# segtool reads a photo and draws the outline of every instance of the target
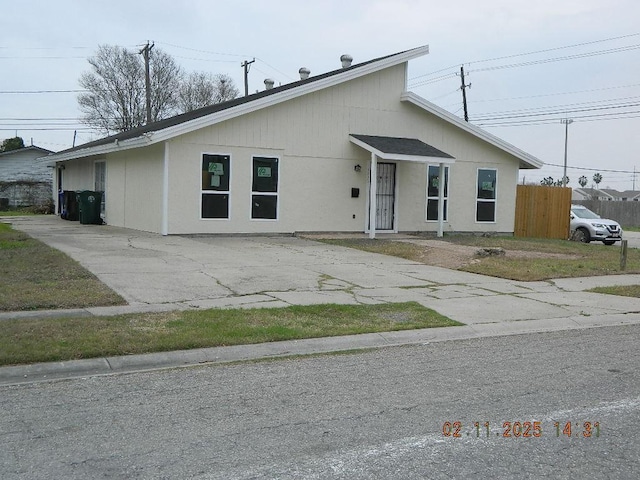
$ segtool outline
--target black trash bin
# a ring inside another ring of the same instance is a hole
[[[79,219],[81,224],[95,224],[100,225],[103,223],[100,215],[101,211],[101,204],[102,192],[90,191],[78,191],[77,196],[79,208]]]
[[[79,214],[77,196],[77,191],[72,191],[67,190],[62,192],[62,207],[61,218],[66,220],[75,221],[79,220]]]

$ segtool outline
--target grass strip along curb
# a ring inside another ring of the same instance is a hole
[[[366,305],[320,305],[265,309],[221,309],[180,311],[144,314],[133,314],[110,317],[5,320],[0,325],[0,365],[21,364],[199,348],[257,343],[298,339],[462,325],[415,302],[396,304]]]

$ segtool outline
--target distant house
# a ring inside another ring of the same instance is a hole
[[[611,201],[615,200],[615,197],[609,193],[603,190],[591,188],[576,188],[572,190],[572,200],[580,201],[585,200],[592,200]]]
[[[105,219],[108,224],[164,234],[336,232],[368,232],[372,238],[378,232],[513,232],[518,169],[539,169],[543,163],[533,156],[407,91],[408,61],[429,53],[426,46],[352,65],[344,55],[342,68],[309,78],[301,68],[301,80],[273,88],[266,80],[264,91],[160,121],[54,154],[49,158],[63,190],[96,190],[105,192]]]
[[[572,193],[572,200],[589,200],[612,201],[640,201],[640,191],[628,190],[620,192],[614,189],[603,189],[581,188],[575,188]]]
[[[28,146],[23,148],[0,153],[0,206],[11,206],[15,207],[37,205],[42,205],[52,202],[52,169],[36,159],[53,153],[52,151],[36,146]]]
[[[626,190],[618,193],[617,197],[618,195],[619,200],[624,201],[640,201],[640,191],[630,190]]]

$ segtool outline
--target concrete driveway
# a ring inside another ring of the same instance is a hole
[[[355,250],[295,237],[163,236],[109,226],[82,225],[52,216],[3,218],[37,239],[70,255],[126,299],[129,305],[125,307],[98,307],[84,309],[94,314],[121,312],[223,307],[270,307],[328,303],[351,304],[375,304],[389,302],[416,301],[444,315],[467,324],[493,324],[534,319],[554,327],[561,318],[582,322],[589,316],[617,315],[640,311],[640,299],[618,297],[582,292],[596,285],[639,284],[640,276],[636,275],[566,279],[550,282],[518,282],[430,266],[398,258]]]
[[[10,220],[15,227],[70,255],[132,304],[182,303],[197,307],[284,302],[294,294],[306,293],[309,303],[346,302],[367,302],[366,298],[355,298],[353,289],[383,289],[389,287],[428,287],[444,281],[449,284],[477,281],[480,276],[423,265],[397,258],[363,252],[290,236],[163,236],[109,226],[80,225],[76,222],[68,222],[52,217],[21,217]]]

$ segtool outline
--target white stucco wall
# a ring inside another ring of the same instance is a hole
[[[405,85],[405,68],[401,65],[380,72],[286,102],[176,138],[170,142],[169,233],[229,233],[323,231],[364,231],[367,224],[367,203],[370,153],[349,142],[349,133],[418,138],[456,157],[456,163],[450,170],[449,218],[444,231],[513,231],[513,213],[518,168],[516,159],[414,106],[399,101]],[[437,231],[437,222],[426,222],[426,164],[397,162],[398,193],[396,226],[398,231]],[[200,220],[200,171],[203,152],[231,155],[231,200],[229,220]],[[252,154],[280,157],[279,217],[277,221],[250,220]],[[475,218],[476,173],[478,168],[498,168],[497,218],[495,223],[476,223]],[[351,198],[351,188],[360,188],[360,198]],[[363,171],[356,173],[353,167],[358,163]]]
[[[164,146],[160,144],[143,149],[127,150],[108,155],[106,166],[106,204],[105,208],[106,222],[111,225],[159,233],[161,232],[162,212],[162,196],[163,156]]]

